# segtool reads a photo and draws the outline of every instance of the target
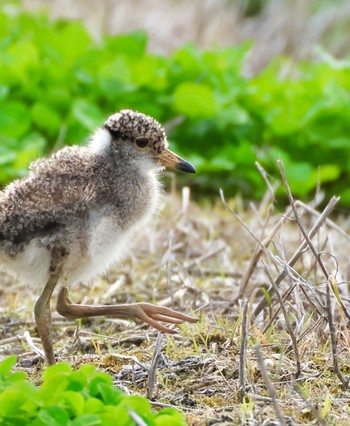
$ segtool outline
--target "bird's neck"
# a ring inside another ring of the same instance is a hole
[[[95,154],[102,155],[106,153],[110,149],[111,145],[111,136],[107,129],[103,128],[99,128],[92,136],[89,142],[89,149]]]

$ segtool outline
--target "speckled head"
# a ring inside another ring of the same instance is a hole
[[[153,158],[156,163],[163,167],[173,167],[184,172],[195,173],[194,167],[176,154],[168,149],[168,143],[165,132],[161,125],[153,118],[144,114],[130,110],[123,110],[110,116],[104,124],[104,128],[108,130],[114,143],[125,141],[131,142],[138,151],[143,151]]]
[[[121,111],[110,116],[105,122],[104,127],[108,129],[115,141],[122,140],[128,140],[135,143],[139,142],[140,145],[145,144],[148,148],[152,148],[155,152],[159,154],[168,147],[168,144],[165,132],[161,125],[153,118],[144,114],[130,110],[121,110]],[[147,146],[145,138],[147,140]]]

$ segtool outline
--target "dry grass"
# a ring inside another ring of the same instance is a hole
[[[72,322],[54,314],[54,333],[55,349],[60,358],[75,366],[89,362],[110,373],[118,386],[127,392],[151,396],[155,407],[166,405],[176,406],[186,414],[189,425],[229,424],[327,424],[348,425],[350,416],[350,394],[348,386],[350,338],[349,327],[349,295],[348,286],[350,238],[344,233],[349,227],[349,222],[337,215],[338,228],[324,217],[318,218],[316,210],[297,203],[298,224],[288,206],[288,216],[275,212],[269,193],[259,205],[242,208],[239,198],[230,201],[227,206],[237,212],[244,226],[225,208],[219,199],[215,205],[187,204],[186,191],[183,197],[174,194],[167,197],[158,222],[139,237],[127,261],[96,282],[93,287],[75,291],[74,299],[87,303],[118,303],[138,301],[153,301],[200,317],[200,323],[182,326],[178,334],[161,338],[158,333],[142,325],[103,318]],[[19,359],[18,368],[26,370],[34,382],[39,382],[43,365],[32,348],[40,345],[33,319],[35,296],[25,287],[11,281],[3,274],[0,304],[0,358],[15,352]],[[301,227],[309,231],[319,219],[316,233],[299,255],[293,266],[287,264],[304,240]],[[312,245],[323,265],[318,262],[308,244]],[[280,228],[270,237],[277,224]],[[285,271],[285,277],[277,279]]]
[[[53,19],[64,18],[82,20],[91,33],[98,39],[105,32],[116,34],[142,29],[146,31],[149,37],[149,50],[156,53],[168,54],[190,41],[202,48],[210,48],[214,45],[223,46],[233,46],[249,39],[254,43],[246,65],[246,73],[251,74],[257,73],[263,68],[277,55],[287,55],[298,60],[319,57],[314,46],[320,46],[338,57],[344,57],[349,54],[349,35],[350,5],[347,0],[330,1],[308,0],[268,0],[260,13],[254,16],[245,16],[246,0],[235,1],[229,0],[162,0],[101,0],[97,2],[93,0],[22,0],[24,7],[31,10],[46,7]]]

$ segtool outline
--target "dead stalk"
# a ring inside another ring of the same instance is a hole
[[[288,314],[282,297],[276,284],[265,262],[262,261],[265,272],[277,296],[283,315],[287,329],[291,339],[295,357],[296,365],[295,380],[299,377],[301,373],[301,368],[299,352],[297,344],[297,340],[289,320]]]
[[[300,221],[299,217],[290,188],[285,171],[282,160],[278,160],[278,163],[284,184],[291,207],[292,207],[296,222],[308,245],[313,254],[316,259],[328,283],[329,282],[330,276],[319,254],[316,250],[309,236]],[[332,353],[333,361],[333,365],[338,378],[347,389],[349,385],[349,381],[345,379],[341,372],[339,368],[337,357],[337,348],[336,333],[334,324],[331,304],[330,289],[328,284],[326,295],[327,306],[326,308],[331,340]]]
[[[277,399],[276,395],[276,391],[268,374],[265,366],[260,347],[258,344],[254,347],[256,355],[257,361],[260,371],[268,392],[270,396],[272,401],[275,414],[279,422],[279,425],[284,426],[286,425],[285,419],[280,409]]]
[[[149,371],[147,387],[147,398],[151,400],[152,398],[153,400],[154,393],[155,381],[155,377],[159,356],[160,356],[162,340],[163,338],[163,333],[159,332],[157,336],[156,342],[151,365]]]
[[[243,403],[245,395],[246,381],[246,376],[247,354],[247,348],[248,326],[247,314],[248,312],[248,300],[244,300],[243,305],[242,315],[241,336],[240,354],[239,361],[239,395],[240,403]]]
[[[308,236],[308,240],[315,236],[318,231],[325,221],[327,217],[331,212],[334,208],[338,202],[340,198],[333,196],[309,232]],[[308,242],[304,240],[300,245],[286,265],[286,267],[290,268],[294,266],[297,261],[304,252],[308,245]],[[266,301],[264,297],[256,308],[253,314],[254,317],[257,317],[260,313],[266,306]],[[287,269],[284,269],[275,280],[277,287],[283,280],[287,275]],[[292,212],[292,208],[289,208],[287,212],[288,213]]]

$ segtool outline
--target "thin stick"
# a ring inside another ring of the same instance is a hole
[[[275,202],[275,192],[273,187],[270,182],[269,182],[267,173],[263,167],[262,167],[258,161],[255,161],[255,164],[265,183],[267,187],[270,194],[270,196],[273,202]]]
[[[260,347],[258,344],[254,347],[256,355],[257,361],[261,374],[263,378],[268,392],[271,398],[273,405],[274,410],[280,426],[285,426],[286,424],[285,419],[280,409],[276,396],[276,391],[270,379],[265,366]]]
[[[23,335],[23,337],[32,351],[34,352],[42,358],[45,359],[45,355],[43,350],[40,349],[36,346],[35,345],[30,335],[29,331],[25,331]]]
[[[326,224],[338,232],[343,236],[349,241],[350,241],[350,235],[347,234],[341,227],[336,224],[331,220],[327,218],[325,222]],[[301,206],[309,213],[315,216],[320,216],[320,213],[315,210],[311,207],[299,200],[297,200],[296,203]]]
[[[299,353],[297,344],[297,340],[289,320],[285,305],[278,288],[264,260],[262,260],[263,266],[266,274],[269,279],[271,284],[273,287],[278,299],[284,318],[288,332],[292,341],[293,348],[295,356],[296,365],[296,369],[295,378],[296,379],[300,376],[301,372],[301,366]]]
[[[315,257],[320,267],[328,282],[329,282],[330,276],[319,254],[316,250],[309,236],[301,223],[297,212],[292,194],[289,185],[283,164],[282,160],[277,160],[280,169],[284,185],[286,189],[287,195],[292,208],[297,223],[307,243]],[[330,289],[328,284],[327,289],[326,297],[327,305],[327,315],[329,326],[331,341],[333,363],[334,369],[339,379],[347,389],[349,385],[349,381],[345,379],[340,370],[337,358],[337,345],[335,328],[333,320],[332,308],[331,307]]]
[[[290,208],[274,227],[268,236],[262,241],[259,240],[251,230],[239,216],[234,212],[226,201],[222,189],[220,189],[220,196],[223,203],[227,209],[241,224],[249,233],[253,237],[257,244],[252,258],[242,278],[237,296],[234,298],[233,303],[236,303],[245,293],[246,288],[249,282],[251,276],[261,256],[266,248],[270,243],[275,235],[285,222],[292,211]]]
[[[163,333],[159,332],[156,341],[151,365],[149,371],[148,381],[147,386],[147,398],[151,400],[152,399],[153,399],[154,390],[155,378],[156,370],[161,349],[161,345],[163,337]]]
[[[334,208],[338,202],[340,198],[333,196],[322,213],[318,218],[308,234],[309,240],[316,234],[328,216]],[[308,242],[304,240],[300,245],[286,265],[286,267],[293,267],[308,245]],[[253,316],[255,319],[266,306],[266,302],[265,298],[263,298],[253,313]],[[287,272],[285,268],[279,275],[275,280],[277,287],[283,280],[287,276]],[[288,212],[292,210],[291,208]]]
[[[246,382],[246,371],[247,351],[247,347],[248,325],[247,317],[248,307],[248,301],[244,299],[243,306],[242,316],[241,335],[240,355],[239,360],[239,395],[240,403],[243,403],[244,401]]]

